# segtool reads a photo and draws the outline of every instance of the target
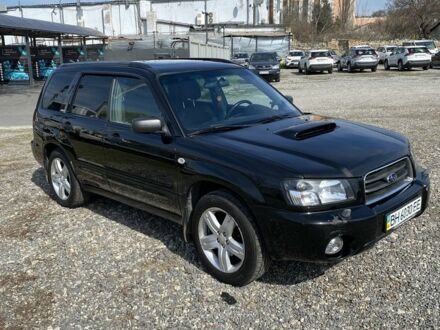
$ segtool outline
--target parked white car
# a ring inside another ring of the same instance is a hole
[[[412,40],[406,41],[402,43],[402,46],[417,46],[426,47],[428,50],[432,55],[436,54],[439,50],[435,44],[433,40],[429,40],[425,39],[426,40]]]
[[[297,68],[299,65],[300,60],[305,54],[306,53],[302,50],[293,50],[289,52],[285,59],[285,64],[287,68]]]
[[[394,45],[386,45],[378,48],[377,47],[377,52],[379,60],[379,63],[384,63],[385,60],[387,56],[391,54],[398,46]]]
[[[311,72],[320,72],[327,71],[331,74],[333,71],[333,64],[334,62],[329,50],[324,49],[322,50],[310,50],[301,58],[298,69],[300,73],[304,72],[307,74]]]
[[[384,66],[385,70],[388,70],[392,67],[397,67],[400,72],[406,69],[421,67],[426,71],[430,67],[432,56],[428,49],[426,47],[412,46],[407,46],[405,47],[399,47],[385,59]]]

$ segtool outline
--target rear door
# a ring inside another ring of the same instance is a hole
[[[119,76],[114,79],[112,92],[109,121],[106,142],[108,146],[106,167],[108,179],[112,189],[115,193],[166,211],[176,214],[180,214],[180,209],[176,192],[177,174],[178,168],[175,156],[175,149],[174,140],[159,133],[137,133],[132,130],[131,123],[135,118],[158,117],[166,122],[166,117],[153,89],[148,81],[138,77],[130,76]]]
[[[78,83],[70,106],[64,116],[62,125],[65,133],[76,155],[77,166],[76,171],[81,183],[107,190],[109,189],[104,169],[106,153],[106,147],[104,143],[104,137],[106,136],[109,101],[111,89],[113,81],[113,77],[109,75],[95,74],[86,74],[81,75]]]

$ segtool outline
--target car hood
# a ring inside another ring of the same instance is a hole
[[[316,178],[331,177],[362,177],[368,172],[405,156],[409,154],[409,147],[407,139],[401,135],[381,128],[313,115],[306,115],[279,121],[226,132],[196,136],[193,140],[206,145],[213,152],[218,154],[229,155],[237,164],[255,170],[256,166],[267,169],[282,176]],[[295,137],[295,133],[302,131],[302,127],[314,126],[318,127],[324,127],[334,125],[333,129],[299,139]]]

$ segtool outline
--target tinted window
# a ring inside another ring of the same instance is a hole
[[[113,79],[111,76],[106,76],[84,75],[81,79],[76,93],[71,112],[80,115],[105,119],[107,118],[108,106],[108,101]]]
[[[115,79],[115,81],[112,96],[112,103],[110,120],[114,122],[131,124],[134,119],[145,117],[162,117],[161,112],[149,87],[142,81],[134,78],[120,77]]]
[[[376,55],[375,51],[372,49],[363,49],[359,50],[356,50],[356,55]]]
[[[68,95],[68,91],[73,78],[74,73],[66,72],[55,72],[49,82],[42,99],[42,107],[48,109],[58,111],[65,110],[67,102]]]
[[[320,51],[318,52],[311,52],[311,56],[312,58],[321,57],[326,57],[330,56],[329,52],[325,51]]]
[[[303,56],[304,54],[304,52],[291,52],[290,51],[289,56]]]
[[[408,48],[408,52],[411,54],[420,53],[429,53],[428,49],[424,47],[414,47],[412,48]]]

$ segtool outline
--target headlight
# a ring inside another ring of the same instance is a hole
[[[272,69],[275,69],[276,70],[280,68],[281,67],[277,64],[278,65],[274,65],[273,64]]]
[[[249,69],[255,69],[255,67],[254,66],[249,64]]]
[[[355,198],[353,190],[348,180],[331,179],[327,180],[314,180],[299,179],[295,180],[288,180],[284,182],[284,187],[287,199],[289,203],[295,206],[315,206],[339,203],[354,200]]]

